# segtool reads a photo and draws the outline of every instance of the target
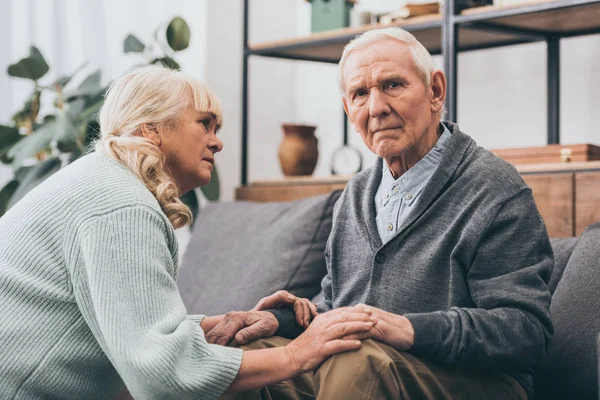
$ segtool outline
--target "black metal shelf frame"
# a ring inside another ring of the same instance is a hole
[[[474,14],[457,15],[454,1],[444,1],[443,18],[439,21],[408,25],[403,28],[413,33],[424,30],[441,29],[441,51],[444,61],[444,69],[447,81],[446,120],[457,121],[457,85],[458,53],[511,45],[544,41],[547,43],[547,144],[560,143],[560,39],[584,35],[600,33],[600,20],[595,27],[564,31],[535,29],[519,26],[511,26],[494,22],[498,19],[565,9],[599,3],[600,0],[560,0],[507,8],[502,8]],[[258,56],[336,64],[337,59],[290,54],[290,51],[334,44],[346,43],[354,38],[354,34],[313,39],[309,41],[255,49],[251,49],[248,42],[249,20],[249,0],[243,0],[243,25],[242,119],[242,140],[241,183],[244,187],[248,182],[248,159],[249,57]],[[488,32],[512,35],[512,39],[474,45],[459,46],[460,28],[474,29]],[[344,114],[344,128],[343,141],[347,145],[347,119]],[[434,50],[431,54],[441,54]]]

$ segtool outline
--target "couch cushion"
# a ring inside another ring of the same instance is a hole
[[[292,202],[268,203],[237,202],[208,204],[199,214],[179,271],[178,285],[189,314],[199,313],[209,315],[223,314],[229,311],[250,309],[263,297],[281,289],[285,289],[299,296],[311,298],[319,292],[321,279],[326,273],[324,253],[326,242],[331,229],[333,206],[341,193],[337,191],[328,195],[312,197]]]
[[[553,248],[555,263],[549,282],[548,286],[551,293],[553,294],[563,274],[568,261],[570,258],[574,248],[580,237],[575,238],[551,238],[551,244]]]
[[[598,391],[596,356],[596,338],[600,330],[600,222],[588,227],[574,247],[565,269],[552,298],[551,309],[555,330],[555,334],[547,354],[536,369],[535,383],[536,397],[540,399],[597,399]]]

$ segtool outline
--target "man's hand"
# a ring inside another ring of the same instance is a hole
[[[219,324],[218,324],[206,335],[207,343],[227,346],[233,338],[239,344],[245,344],[261,338],[271,337],[276,331],[279,325],[278,321],[272,313],[261,311],[251,311],[247,312],[230,312],[225,315]]]
[[[258,311],[270,309],[286,307],[294,310],[297,323],[302,327],[307,328],[310,322],[318,313],[316,305],[312,303],[309,299],[304,298],[300,298],[284,290],[279,290],[272,295],[262,298],[252,310],[253,311]]]
[[[346,307],[336,309],[319,315],[301,335],[285,346],[286,356],[290,364],[295,366],[296,370],[300,372],[306,372],[315,369],[329,356],[342,352],[358,349],[362,343],[358,340],[347,339],[356,336],[361,336],[373,330],[377,323],[373,319],[370,312],[365,311],[363,307]]]
[[[405,316],[398,315],[370,306],[360,304],[355,308],[362,308],[365,312],[369,313],[376,324],[371,330],[348,336],[347,339],[365,339],[370,338],[387,344],[401,351],[408,350],[414,345],[414,330],[409,320]]]

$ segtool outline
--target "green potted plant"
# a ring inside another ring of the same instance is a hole
[[[12,166],[14,178],[0,190],[0,216],[32,189],[61,168],[81,156],[96,137],[99,130],[97,114],[103,103],[106,86],[101,86],[101,74],[99,70],[90,74],[77,85],[73,85],[74,77],[81,73],[82,66],[69,76],[61,77],[49,84],[43,84],[39,81],[49,71],[49,67],[40,51],[36,47],[31,46],[29,55],[8,67],[8,74],[13,77],[30,80],[33,87],[32,92],[22,108],[14,114],[10,125],[0,125],[0,162]],[[138,53],[145,61],[139,65],[160,63],[174,69],[181,69],[174,57],[175,53],[188,48],[190,39],[190,29],[184,19],[175,16],[166,27],[162,26],[156,30],[153,41],[147,45],[130,33],[124,41],[124,53]],[[216,168],[214,168],[211,183],[200,190],[209,201],[218,201],[220,188]],[[198,209],[198,199],[195,192],[191,191],[182,197],[183,201],[190,206],[195,216]],[[52,100],[52,110],[42,115],[40,108],[42,98]]]

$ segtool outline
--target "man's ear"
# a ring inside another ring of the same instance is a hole
[[[446,78],[444,74],[441,70],[437,70],[431,73],[431,84],[430,89],[432,94],[431,101],[431,109],[432,113],[437,113],[443,108],[446,95]]]
[[[157,128],[156,124],[150,123],[144,123],[140,125],[140,132],[141,136],[151,141],[155,144],[160,147],[162,143],[162,141]]]
[[[344,96],[342,96],[342,101],[344,110],[346,114],[346,115],[352,124],[354,124],[351,117],[349,112],[348,109],[347,98]]]

